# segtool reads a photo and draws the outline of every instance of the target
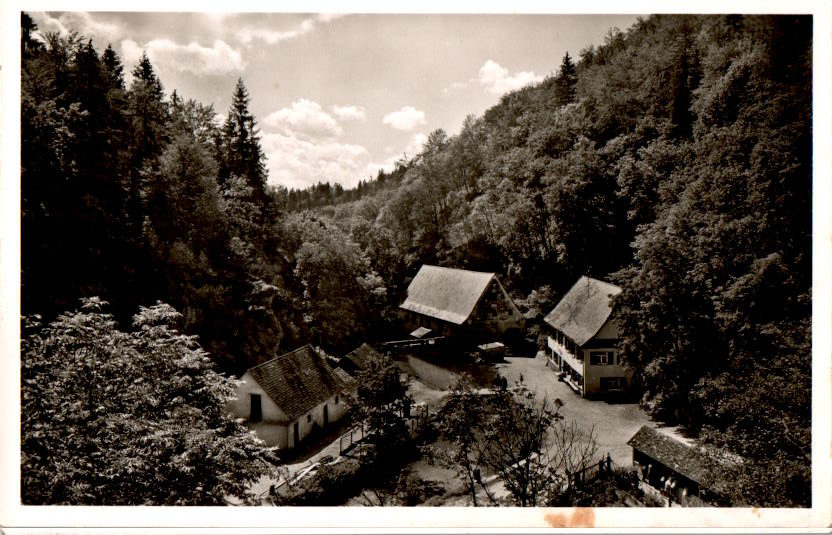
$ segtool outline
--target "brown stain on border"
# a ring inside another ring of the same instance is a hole
[[[574,509],[570,516],[566,513],[548,513],[544,516],[544,520],[553,528],[591,528],[595,526],[595,514],[593,508],[579,508]]]

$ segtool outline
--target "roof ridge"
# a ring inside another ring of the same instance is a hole
[[[623,288],[611,282],[605,280],[592,277],[588,275],[581,275],[581,279],[587,279],[590,281],[596,282],[604,285],[611,286],[619,290],[623,290]],[[576,283],[576,284],[580,283],[580,279]]]
[[[422,267],[434,268],[446,270],[463,271],[463,272],[479,274],[485,274],[495,276],[497,272],[489,271],[481,271],[473,270],[462,268],[445,266],[441,266],[432,264],[423,264]]]
[[[298,352],[308,347],[319,356],[320,355],[314,348],[311,344],[308,343],[304,345],[286,353],[281,354],[273,357],[267,360],[248,369],[250,371],[263,366],[275,360]]]

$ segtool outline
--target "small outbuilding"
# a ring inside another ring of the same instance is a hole
[[[544,317],[544,322],[549,330],[547,341],[548,350],[547,354],[548,362],[558,375],[584,397],[625,391],[630,385],[632,371],[620,360],[616,346],[618,339],[618,326],[613,314],[612,298],[621,292],[621,287],[583,275],[571,288],[552,311]]]
[[[407,297],[400,307],[405,327],[410,331],[416,331],[421,327],[432,331],[431,336],[466,337],[477,342],[517,337],[521,338],[526,321],[494,273],[480,272],[428,265],[423,265],[407,288]]]
[[[292,352],[279,356],[248,370],[241,378],[236,397],[230,403],[230,412],[236,417],[245,419],[261,439],[270,445],[282,448],[294,448],[315,429],[323,430],[346,414],[347,404],[344,395],[354,388],[354,380],[346,371],[332,368],[309,344]]]
[[[346,371],[355,378],[358,374],[367,369],[374,363],[379,363],[384,357],[368,344],[364,343],[342,358],[338,366]]]
[[[715,459],[709,457],[698,448],[687,445],[648,426],[642,426],[628,442],[633,449],[633,464],[639,468],[646,483],[664,493],[675,501],[690,504],[698,504],[698,500],[708,503],[722,503],[724,486],[716,476],[721,472]]]

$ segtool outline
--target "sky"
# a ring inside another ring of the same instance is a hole
[[[323,180],[353,188],[359,180],[374,178],[380,168],[391,170],[395,160],[416,155],[430,132],[441,127],[450,135],[456,134],[467,114],[479,115],[499,101],[501,94],[539,81],[556,72],[566,51],[576,58],[585,46],[601,44],[610,27],[629,28],[637,16],[584,15],[430,14],[176,13],[70,11],[66,12],[29,12],[42,32],[74,32],[91,38],[100,53],[110,42],[123,61],[127,77],[145,50],[169,95],[174,89],[183,97],[214,105],[221,122],[228,110],[236,80],[241,77],[251,95],[250,109],[257,119],[271,184],[300,189]]]

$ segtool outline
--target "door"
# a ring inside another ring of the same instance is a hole
[[[293,441],[294,439],[293,447],[297,446],[299,442],[299,423],[295,421],[293,428]]]
[[[261,396],[258,394],[250,394],[250,413],[249,422],[258,422],[262,420],[262,415]]]
[[[325,403],[323,410],[323,427],[325,430],[328,424],[328,407]]]

